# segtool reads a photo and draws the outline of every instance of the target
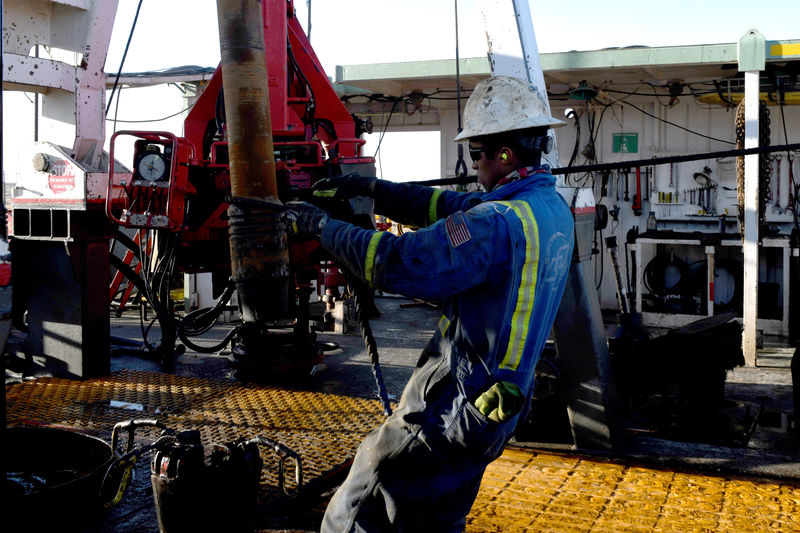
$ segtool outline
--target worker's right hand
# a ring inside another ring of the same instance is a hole
[[[521,389],[515,384],[505,381],[499,381],[493,385],[476,399],[474,403],[475,407],[485,416],[491,420],[499,423],[509,420],[522,410],[524,399]]]
[[[357,174],[348,174],[343,176],[333,177],[321,180],[313,185],[313,196],[319,198],[348,199],[355,197],[362,196],[373,197],[377,178],[375,177],[362,176]]]

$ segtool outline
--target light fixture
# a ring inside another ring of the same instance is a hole
[[[710,177],[711,169],[707,166],[705,166],[702,172],[697,172],[693,174],[694,180],[702,187],[713,187],[717,186],[717,182]]]
[[[598,96],[598,91],[594,88],[588,86],[586,80],[581,81],[578,87],[569,91],[569,95],[572,99],[579,100],[590,100]]]

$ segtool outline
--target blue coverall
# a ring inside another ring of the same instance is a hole
[[[375,191],[375,211],[397,221],[423,228],[400,236],[367,230],[333,219],[323,227],[321,245],[375,288],[416,298],[444,300],[436,333],[425,348],[393,414],[361,442],[348,477],[329,503],[321,532],[462,531],[486,466],[499,456],[527,408],[506,422],[497,423],[485,417],[474,405],[474,399],[500,379],[516,384],[530,402],[535,366],[551,328],[563,291],[573,249],[573,219],[566,203],[554,188],[555,179],[546,169],[530,167],[507,177],[511,180],[488,193],[461,193],[378,180]]]

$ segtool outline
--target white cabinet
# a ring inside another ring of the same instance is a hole
[[[742,247],[741,239],[737,236],[732,235],[728,238],[718,239],[673,238],[661,238],[639,237],[630,248],[636,255],[636,287],[635,310],[642,313],[644,325],[653,327],[670,328],[680,327],[703,317],[702,315],[643,311],[642,300],[644,266],[655,256],[656,245],[669,245],[673,247],[697,247],[705,256],[707,263],[707,282],[703,293],[705,304],[702,308],[707,316],[714,315],[714,287],[715,257],[722,247]],[[782,296],[781,318],[758,318],[757,328],[767,334],[782,335],[786,336],[789,332],[789,297],[790,293],[789,270],[790,247],[788,238],[764,238],[762,246],[762,256],[766,256],[764,248],[775,249],[780,266],[780,284]]]

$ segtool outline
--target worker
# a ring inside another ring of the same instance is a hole
[[[314,194],[345,198],[368,195],[374,198],[375,212],[422,229],[400,236],[364,229],[332,218],[310,203],[289,202],[289,232],[316,236],[337,261],[376,289],[415,298],[444,301],[434,336],[423,352],[393,414],[361,443],[348,476],[331,500],[322,523],[322,532],[462,531],[487,465],[499,456],[528,408],[532,393],[535,366],[551,328],[563,291],[573,248],[573,221],[567,204],[555,190],[555,179],[539,161],[551,144],[547,129],[565,124],[551,117],[537,91],[519,79],[497,76],[479,82],[465,107],[464,128],[454,140],[468,140],[472,165],[485,192],[462,193],[359,176],[331,178],[320,183]]]

